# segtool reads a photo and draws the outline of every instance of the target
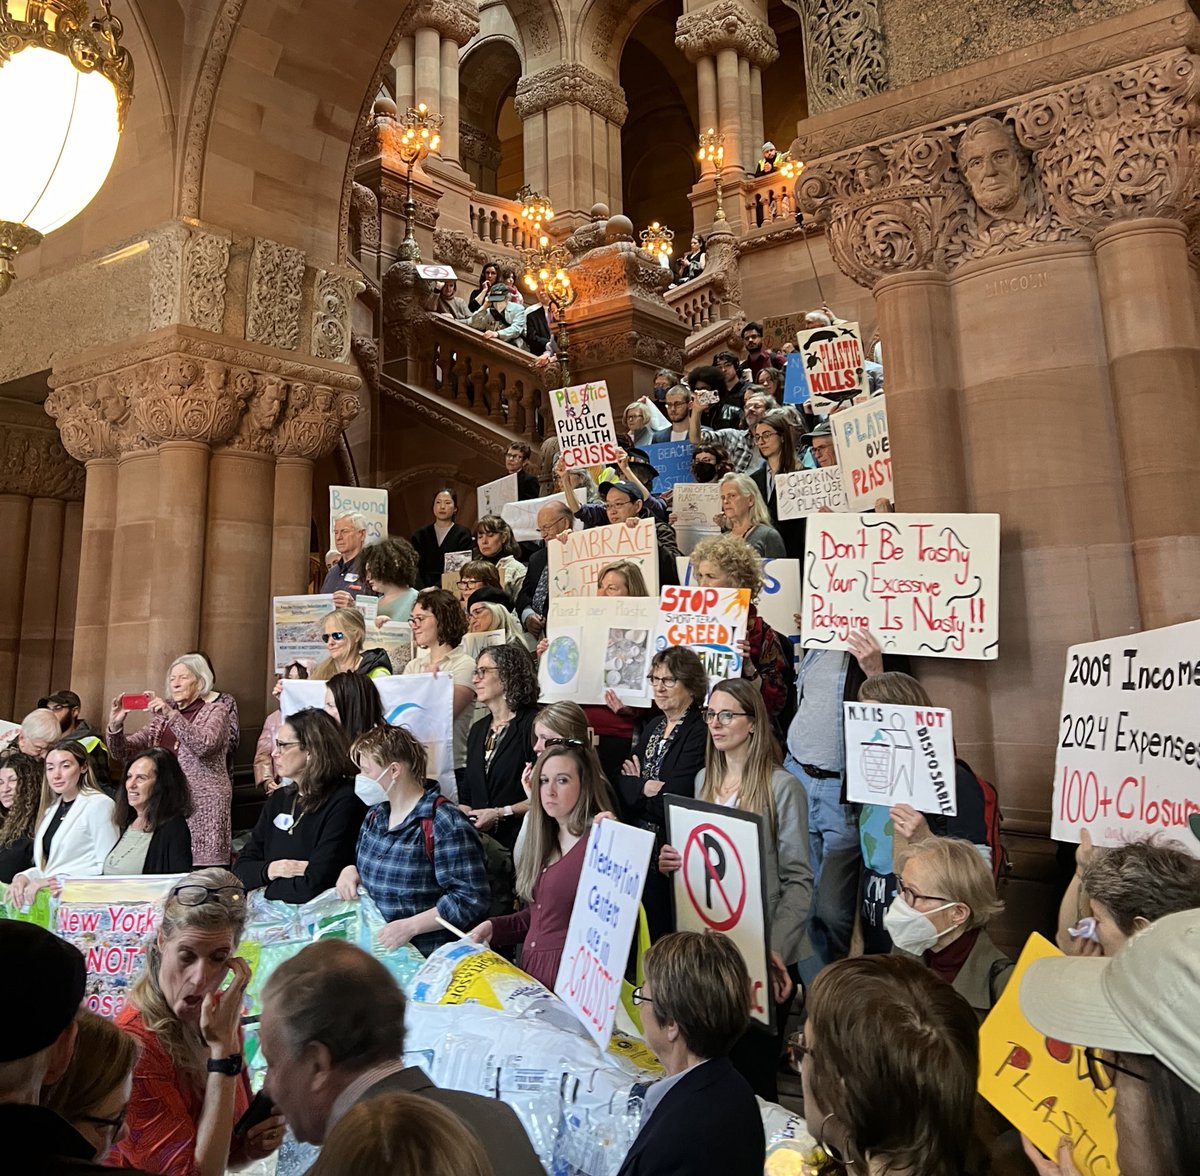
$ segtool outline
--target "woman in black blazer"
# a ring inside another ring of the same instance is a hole
[[[666,843],[663,793],[694,798],[696,775],[704,768],[707,737],[702,711],[708,691],[708,676],[698,655],[688,647],[671,647],[656,654],[651,663],[650,676],[655,703],[662,714],[644,726],[632,756],[625,762],[618,790],[626,819],[656,834],[655,854]],[[643,899],[652,940],[663,936],[672,926],[669,879],[654,869],[647,876]]]
[[[788,416],[781,411],[772,411],[764,416],[753,428],[753,438],[765,462],[749,476],[757,485],[768,508],[772,524],[782,537],[788,559],[803,559],[806,519],[779,519],[779,495],[775,492],[774,475],[796,472],[799,468],[796,457],[794,433]]]
[[[151,746],[129,764],[124,784],[115,800],[114,819],[121,838],[105,859],[103,874],[159,874],[190,873],[193,869],[191,836],[186,819],[193,813],[189,786],[176,756],[168,749]]]
[[[441,488],[433,499],[433,522],[417,529],[411,537],[411,541],[418,554],[418,566],[423,587],[441,588],[445,554],[450,552],[471,551],[474,540],[471,531],[454,521],[458,510],[457,493],[451,488]]]

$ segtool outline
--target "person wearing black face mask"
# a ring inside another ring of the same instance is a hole
[[[716,443],[705,443],[695,447],[692,460],[692,472],[694,480],[699,483],[710,483],[716,481],[726,473],[731,472],[732,467],[728,453],[724,446]]]

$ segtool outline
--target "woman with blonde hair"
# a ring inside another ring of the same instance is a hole
[[[10,751],[0,758],[0,882],[11,883],[15,874],[33,864],[33,836],[36,828],[44,771],[43,761],[19,751]]]
[[[128,736],[124,729],[128,713],[122,705],[122,694],[112,699],[106,740],[112,759],[128,763],[150,747],[161,747],[176,753],[192,794],[193,812],[188,822],[192,838],[193,859],[199,865],[227,865],[230,859],[232,786],[227,762],[232,726],[232,714],[226,694],[206,701],[214,686],[212,671],[207,659],[198,654],[186,654],[174,659],[168,670],[164,699],[149,691],[150,720],[138,731]]]
[[[131,1096],[134,1067],[138,1056],[138,1041],[107,1019],[82,1008],[75,1016],[77,1031],[74,1053],[66,1071],[57,1081],[43,1090],[41,1104],[68,1122],[94,1148],[93,1161],[102,1162],[124,1130],[127,1107]]]
[[[730,472],[721,477],[719,485],[722,512],[729,534],[753,547],[764,558],[783,558],[788,554],[780,533],[771,525],[771,517],[756,482],[748,475]]]
[[[393,672],[390,659],[386,651],[376,647],[365,649],[366,629],[364,618],[357,608],[338,608],[326,615],[322,622],[322,640],[326,647],[328,656],[312,670],[311,679],[327,680],[340,672],[355,672],[373,678],[388,676]]]
[[[714,684],[704,715],[709,737],[704,770],[697,777],[697,798],[710,803],[757,814],[764,822],[765,859],[763,865],[766,888],[771,989],[778,1032],[774,1035],[751,1029],[733,1050],[733,1062],[761,1098],[777,1102],[777,1068],[787,1016],[795,991],[794,976],[796,964],[807,954],[806,926],[812,894],[812,874],[808,854],[807,798],[800,782],[779,765],[768,715],[760,692],[748,681],[733,679]],[[659,869],[667,874],[683,866],[678,848],[666,844],[659,854]]]
[[[597,595],[603,597],[639,596],[644,597],[650,594],[640,565],[628,559],[620,559],[604,565],[597,574]]]
[[[229,870],[210,868],[191,873],[172,889],[164,902],[159,928],[146,945],[146,962],[115,1025],[135,1036],[140,1046],[126,1118],[127,1135],[116,1143],[111,1158],[115,1164],[173,1176],[221,1176],[227,1168],[265,1157],[279,1147],[285,1130],[282,1116],[271,1116],[234,1142],[233,1127],[250,1105],[250,1086],[242,1061],[241,1011],[251,967],[235,954],[244,932],[247,915],[245,890]]]
[[[476,1136],[458,1116],[434,1101],[417,1094],[397,1093],[383,1095],[357,1103],[344,1115],[326,1139],[315,1163],[308,1171],[308,1176],[494,1176],[493,1168]]]

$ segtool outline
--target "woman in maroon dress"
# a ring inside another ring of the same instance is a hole
[[[471,934],[471,939],[499,946],[523,944],[520,967],[551,990],[555,983],[586,850],[587,836],[597,814],[615,809],[608,785],[597,769],[596,756],[572,745],[558,745],[545,750],[534,765],[531,777],[540,783],[531,793],[531,806],[526,819],[527,838],[517,871],[516,889],[527,905],[518,912],[481,923]]]

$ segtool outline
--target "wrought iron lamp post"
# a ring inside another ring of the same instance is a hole
[[[414,233],[415,204],[412,193],[412,176],[415,165],[441,146],[439,130],[443,122],[443,117],[430,111],[426,104],[422,103],[414,108],[408,109],[400,126],[401,132],[397,148],[401,159],[406,167],[406,197],[404,207],[406,226],[406,235],[398,251],[399,259],[414,262],[420,262],[420,251]]]

